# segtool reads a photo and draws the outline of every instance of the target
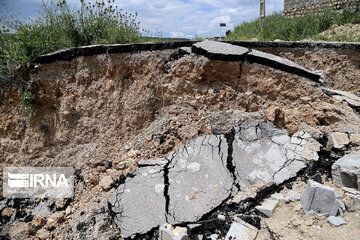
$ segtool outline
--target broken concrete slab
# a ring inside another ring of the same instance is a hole
[[[360,111],[360,97],[345,91],[329,89],[327,88],[322,88],[322,91],[329,96],[334,98],[340,101],[342,101],[346,103],[355,110],[358,111]]]
[[[164,166],[160,165],[154,165],[152,166],[139,167],[135,172],[133,177],[129,177],[116,189],[108,200],[110,207],[110,209],[114,217],[114,221],[121,231],[123,238],[134,236],[137,234],[143,234],[160,225],[166,222],[165,212],[164,183],[164,176],[163,172]]]
[[[329,134],[330,139],[333,141],[333,147],[336,149],[341,149],[345,147],[346,145],[350,143],[350,141],[349,137],[347,133],[335,132]]]
[[[275,210],[279,203],[279,200],[271,199],[266,199],[262,204],[254,208],[257,210],[261,213],[270,218],[271,217],[272,217],[275,211]]]
[[[183,227],[175,227],[175,229],[172,225],[168,224],[163,224],[159,229],[159,240],[188,240],[190,239],[187,233],[187,228]]]
[[[168,191],[169,199],[169,210],[167,218],[169,223],[174,224],[185,222],[194,222],[198,220],[204,215],[219,205],[231,195],[233,186],[233,179],[227,167],[227,158],[228,146],[226,140],[223,136],[217,136],[211,135],[197,138],[196,140],[185,146],[179,148],[174,152],[169,160],[170,161],[168,177],[169,181],[169,187]]]
[[[333,181],[338,184],[342,184],[343,186],[360,190],[360,152],[356,152],[358,153],[354,153],[346,155],[335,162],[332,166],[332,173]]]
[[[232,146],[233,154],[233,163],[236,169],[235,174],[237,182],[242,190],[253,185],[263,183],[272,182],[280,184],[289,179],[296,176],[297,172],[306,167],[306,164],[311,161],[315,161],[319,158],[317,152],[320,148],[320,144],[309,135],[303,132],[299,133],[291,138],[288,136],[285,130],[279,129],[267,123],[246,122],[235,128],[234,139]]]
[[[183,55],[182,56],[191,54],[191,47],[180,47],[178,51],[179,51],[179,55]]]
[[[237,110],[224,110],[226,111],[221,111],[214,113],[209,114],[208,119],[211,126],[212,135],[213,134],[225,134],[231,132],[232,128],[244,122],[248,122],[252,121],[256,122],[260,122],[266,119],[266,115],[264,111],[252,112],[250,113]]]
[[[310,214],[325,215],[336,216],[338,212],[340,207],[340,203],[336,198],[333,188],[326,186],[310,180],[301,196],[301,202],[303,209],[306,214]]]
[[[260,190],[275,184],[280,184],[297,174],[299,170],[305,167],[308,162],[317,160],[318,156],[314,147],[318,143],[308,134],[301,132],[289,137],[285,130],[279,129],[265,122],[253,121],[245,121],[225,135],[210,135],[199,137],[184,146],[180,146],[170,153],[167,158],[153,161],[139,161],[138,168],[134,174],[126,179],[112,195],[109,201],[110,209],[113,214],[115,222],[121,230],[123,237],[130,237],[139,234],[143,234],[166,222],[174,225],[186,222],[195,222],[232,197],[241,189],[241,193],[245,193],[244,197],[248,196],[247,189],[256,186],[252,194],[256,194]],[[303,157],[303,153],[306,148],[313,153]],[[219,132],[226,128],[219,127]],[[148,218],[141,218],[145,213]],[[313,141],[310,148],[306,146]],[[235,198],[241,202],[242,197]]]
[[[249,224],[237,217],[234,217],[234,222],[232,223],[228,232],[226,235],[225,240],[239,239],[244,240],[252,240],[256,239],[258,233],[258,229],[253,226]]]
[[[256,63],[271,67],[277,69],[304,77],[308,78],[316,82],[320,83],[323,81],[323,77],[321,73],[308,70],[302,67],[294,62],[289,60],[272,54],[259,51],[253,49],[252,51],[247,54],[246,59],[251,63]]]
[[[193,44],[192,49],[191,47],[192,52],[198,54],[203,55],[208,58],[212,60],[236,61],[243,61],[245,58],[245,56],[249,50],[249,49],[243,47],[237,46],[227,43],[208,40],[204,41]]]
[[[335,227],[347,224],[347,222],[342,218],[341,217],[329,216],[327,220],[328,220],[328,222],[333,226],[337,226]]]

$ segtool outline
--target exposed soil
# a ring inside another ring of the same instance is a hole
[[[213,127],[210,120],[218,112],[224,110],[238,110],[246,112],[264,111],[268,122],[285,129],[291,134],[304,129],[315,137],[331,132],[359,133],[360,119],[358,114],[345,104],[332,99],[321,91],[319,83],[261,65],[237,62],[215,61],[193,54],[172,61],[169,56],[176,50],[96,55],[39,65],[31,76],[30,89],[38,94],[28,116],[23,109],[19,90],[13,89],[7,92],[0,106],[0,166],[73,166],[77,175],[75,197],[61,208],[66,217],[54,227],[49,227],[50,238],[61,239],[79,239],[92,238],[116,239],[120,233],[108,218],[107,201],[110,194],[121,181],[121,177],[134,171],[139,160],[164,157],[177,146],[187,143],[197,137],[213,133]],[[268,226],[281,239],[322,239],[337,236],[341,239],[351,232],[355,237],[359,227],[359,213],[346,213],[345,217],[349,219],[350,224],[341,227],[335,235],[324,219],[315,217],[305,218],[298,208],[298,203],[282,204],[273,219],[266,220]],[[348,56],[338,55],[335,50],[307,50],[302,57],[288,52],[281,55],[311,70],[324,69],[326,86],[355,93],[360,91],[360,66],[355,64]],[[16,221],[5,225],[10,238],[35,238],[37,232],[20,216]],[[104,189],[99,184],[105,175],[113,178],[110,191]],[[30,209],[24,209],[24,216],[29,215]],[[297,224],[300,220],[307,224]],[[26,233],[20,235],[20,229]]]

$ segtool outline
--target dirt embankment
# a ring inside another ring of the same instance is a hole
[[[297,76],[257,64],[210,60],[202,56],[192,54],[176,59],[170,57],[176,50],[114,54],[107,54],[79,57],[70,60],[38,65],[31,77],[30,89],[38,95],[29,116],[24,115],[19,90],[12,90],[7,93],[0,107],[0,166],[71,166],[75,168],[78,179],[75,196],[71,203],[68,217],[53,230],[52,236],[60,238],[65,230],[69,230],[68,236],[81,236],[78,223],[84,221],[100,206],[105,206],[108,193],[99,184],[103,176],[109,175],[116,179],[119,175],[133,172],[139,159],[152,159],[165,156],[178,145],[187,143],[198,136],[210,134],[213,127],[209,120],[215,113],[224,110],[238,110],[246,112],[265,111],[267,120],[280,128],[284,128],[291,134],[303,129],[315,136],[334,131],[353,133],[359,131],[360,117],[350,107],[325,95],[320,88],[319,84]],[[299,56],[296,51],[280,54],[312,70],[324,69],[326,86],[355,93],[360,91],[359,78],[360,71],[359,58],[354,61],[347,56],[337,54],[335,50],[310,50]],[[107,229],[108,235],[117,232],[113,229]],[[102,234],[100,230],[93,234]]]

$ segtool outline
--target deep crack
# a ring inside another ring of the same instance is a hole
[[[239,192],[240,190],[240,186],[238,182],[237,181],[237,177],[235,173],[236,169],[236,168],[233,161],[233,144],[235,137],[235,130],[233,127],[230,132],[225,134],[224,136],[227,142],[228,146],[227,153],[228,151],[226,162],[226,166],[230,173],[233,179],[234,185],[237,189]]]

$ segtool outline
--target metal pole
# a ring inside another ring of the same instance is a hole
[[[260,15],[259,20],[260,30],[263,30],[264,24],[264,20],[266,15],[265,10],[265,0],[260,0]]]

